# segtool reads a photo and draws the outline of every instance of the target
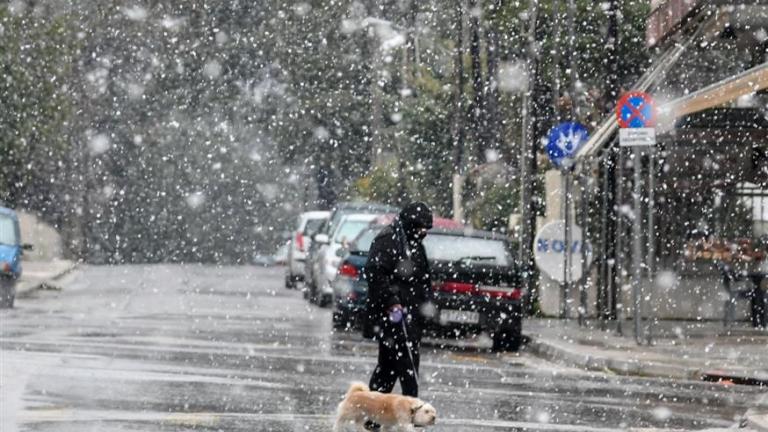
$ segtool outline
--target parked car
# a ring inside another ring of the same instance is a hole
[[[14,211],[4,207],[0,207],[0,308],[12,308],[14,305],[16,290],[16,284],[22,273],[22,267],[21,260],[24,250],[31,250],[32,246],[28,244],[22,244],[18,217]]]
[[[288,259],[290,246],[292,245],[290,241],[279,246],[275,252],[272,256],[275,265],[283,266],[288,264]]]
[[[324,235],[330,238],[332,232],[344,215],[353,214],[377,214],[396,213],[400,211],[398,208],[386,205],[373,203],[352,203],[347,202],[336,205],[328,219],[322,223],[315,235]],[[315,292],[317,287],[315,269],[313,265],[305,265],[305,272],[304,281],[306,289],[304,291],[305,297],[312,299],[309,295],[310,291]],[[317,253],[320,248],[317,243],[313,242],[308,245],[305,261],[307,263],[317,262],[318,258]]]
[[[298,281],[304,280],[307,251],[311,243],[311,237],[322,225],[330,217],[330,212],[326,211],[309,211],[299,215],[295,231],[289,243],[285,281],[286,288],[295,288]]]
[[[487,331],[492,338],[494,351],[518,350],[522,341],[522,291],[519,271],[513,260],[509,243],[504,236],[486,231],[450,228],[433,228],[425,239],[424,244],[432,272],[434,304],[423,311],[428,317],[427,330],[444,335],[458,335]],[[364,317],[367,294],[367,284],[363,275],[363,269],[367,260],[367,252],[380,227],[370,227],[356,238],[348,254],[342,261],[333,284],[334,292],[334,324],[336,328],[355,327],[362,328],[370,337],[372,332],[365,329]]]
[[[370,223],[368,227],[359,233],[340,254],[343,254],[335,277],[332,283],[334,308],[333,317],[334,326],[338,329],[350,327],[361,328],[367,293],[367,283],[363,277],[362,271],[367,261],[368,251],[374,239],[381,229],[392,223],[397,215],[393,213],[389,213],[379,216]],[[465,226],[451,219],[434,217],[432,233],[436,229],[464,230]]]
[[[274,255],[265,254],[261,253],[254,253],[252,260],[253,265],[263,267],[271,267],[277,264]]]
[[[368,227],[371,222],[377,218],[377,214],[352,214],[342,216],[335,229],[331,231],[330,236],[322,234],[315,235],[315,242],[319,245],[313,261],[307,264],[314,266],[313,273],[315,275],[314,282],[310,288],[308,295],[310,299],[322,306],[330,305],[332,298],[332,290],[331,283],[335,277],[341,260],[341,254],[346,248],[350,241],[357,237],[360,232]]]

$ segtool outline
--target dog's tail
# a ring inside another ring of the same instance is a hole
[[[347,399],[351,394],[352,394],[356,392],[365,392],[370,391],[369,387],[365,384],[361,382],[352,382],[346,394]]]
[[[352,382],[343,400],[339,404],[337,410],[337,415],[335,423],[333,429],[334,432],[343,432],[345,423],[349,420],[344,413],[345,411],[344,406],[349,403],[349,399],[351,395],[357,392],[364,392],[369,391],[369,387],[361,382]]]

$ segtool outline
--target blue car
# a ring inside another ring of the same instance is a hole
[[[4,207],[0,207],[0,308],[12,308],[14,304],[16,287],[16,283],[22,274],[21,258],[23,251],[31,249],[31,245],[22,245],[21,242],[20,230],[18,217],[14,211]]]

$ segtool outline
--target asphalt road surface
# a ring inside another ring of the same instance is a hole
[[[0,431],[29,431],[330,431],[336,406],[351,380],[367,381],[374,366],[376,347],[353,333],[334,333],[329,310],[307,304],[299,291],[282,288],[282,268],[224,267],[155,265],[150,266],[84,267],[62,279],[61,290],[39,291],[17,301],[17,309],[0,311]],[[564,431],[658,428],[706,429],[734,426],[759,389],[697,382],[638,378],[584,372],[553,365],[524,353],[492,354],[487,348],[491,342],[482,337],[465,342],[431,341],[422,352],[421,395],[438,409],[438,423],[431,431],[470,431],[518,429]]]

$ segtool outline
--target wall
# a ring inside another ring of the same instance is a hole
[[[703,269],[697,274],[690,271],[675,272],[671,271],[658,273],[654,281],[643,280],[641,298],[648,298],[643,307],[644,313],[652,312],[654,316],[661,319],[720,320],[724,319],[724,307],[729,295],[724,287],[719,273]],[[734,309],[736,320],[746,320],[749,316],[749,303],[745,300],[737,300]],[[622,291],[625,316],[631,317],[632,291],[628,284]],[[744,289],[748,287],[745,281],[732,286],[737,289]]]
[[[31,251],[25,251],[24,255],[24,259],[28,261],[49,261],[63,258],[63,245],[61,237],[55,228],[41,221],[38,217],[31,213],[17,210],[20,223],[22,243],[28,243],[33,245],[34,249]]]

